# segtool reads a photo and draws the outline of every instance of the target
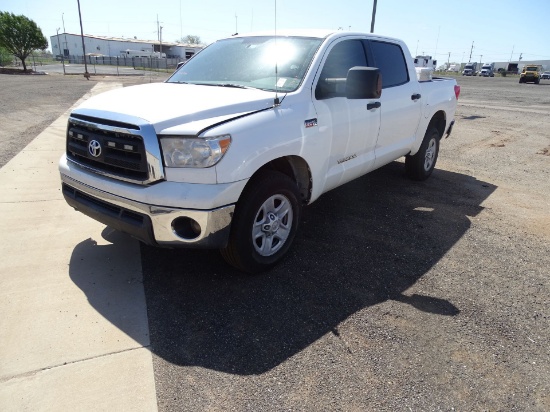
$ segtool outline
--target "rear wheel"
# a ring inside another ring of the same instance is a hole
[[[421,181],[426,179],[430,176],[434,169],[437,161],[440,141],[440,137],[438,129],[434,126],[429,126],[418,152],[414,155],[407,155],[405,159],[405,170],[408,177],[414,180]]]
[[[253,178],[238,202],[232,224],[230,236],[227,247],[221,250],[221,254],[228,263],[238,269],[251,274],[259,273],[268,269],[277,263],[286,253],[289,249],[296,233],[301,214],[301,204],[299,191],[294,181],[284,174],[274,171],[267,171]]]

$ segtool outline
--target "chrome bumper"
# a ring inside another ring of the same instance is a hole
[[[235,205],[229,205],[211,210],[204,210],[182,209],[145,204],[114,195],[94,188],[77,181],[61,173],[62,191],[65,199],[70,206],[90,217],[115,229],[126,233],[148,244],[158,246],[169,247],[224,248],[227,244],[230,227]]]

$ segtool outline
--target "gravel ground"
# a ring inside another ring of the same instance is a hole
[[[155,78],[151,79],[149,76],[135,77],[105,77],[93,76],[88,82],[82,75],[66,76],[53,74],[49,75],[16,75],[0,74],[0,90],[2,91],[0,99],[0,115],[2,122],[0,129],[0,167],[4,165],[31,141],[43,130],[68,109],[99,81],[117,81],[126,85],[137,84],[157,79],[159,74],[155,73]]]
[[[519,85],[516,78],[458,78],[462,88],[454,134],[443,142],[437,169],[428,181],[419,183],[406,180],[400,160],[328,193],[306,209],[291,255],[273,271],[257,277],[245,277],[228,267],[216,251],[141,249],[159,407],[160,411],[246,411],[317,410],[368,411],[550,411],[550,281],[548,268],[550,263],[550,83]],[[24,146],[19,139],[16,147],[6,151],[5,136],[31,138],[89,89],[92,82],[44,76],[28,79],[0,76],[2,116],[13,119],[4,124],[0,136],[0,158],[5,159]],[[20,123],[28,127],[20,134]]]

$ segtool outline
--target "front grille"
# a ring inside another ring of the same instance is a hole
[[[72,160],[101,172],[127,179],[138,181],[144,181],[148,179],[148,171],[145,147],[142,137],[137,135],[91,127],[69,120],[67,132],[67,157]],[[140,129],[136,125],[133,129]]]

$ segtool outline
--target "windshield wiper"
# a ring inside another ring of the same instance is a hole
[[[216,86],[223,87],[239,88],[244,89],[255,89],[252,87],[246,86],[238,84],[228,83],[218,83],[220,84],[215,84]]]
[[[257,89],[257,88],[231,83],[200,83],[190,82],[192,83],[184,82],[176,82],[178,83],[207,86],[220,87],[240,88],[241,89]]]

